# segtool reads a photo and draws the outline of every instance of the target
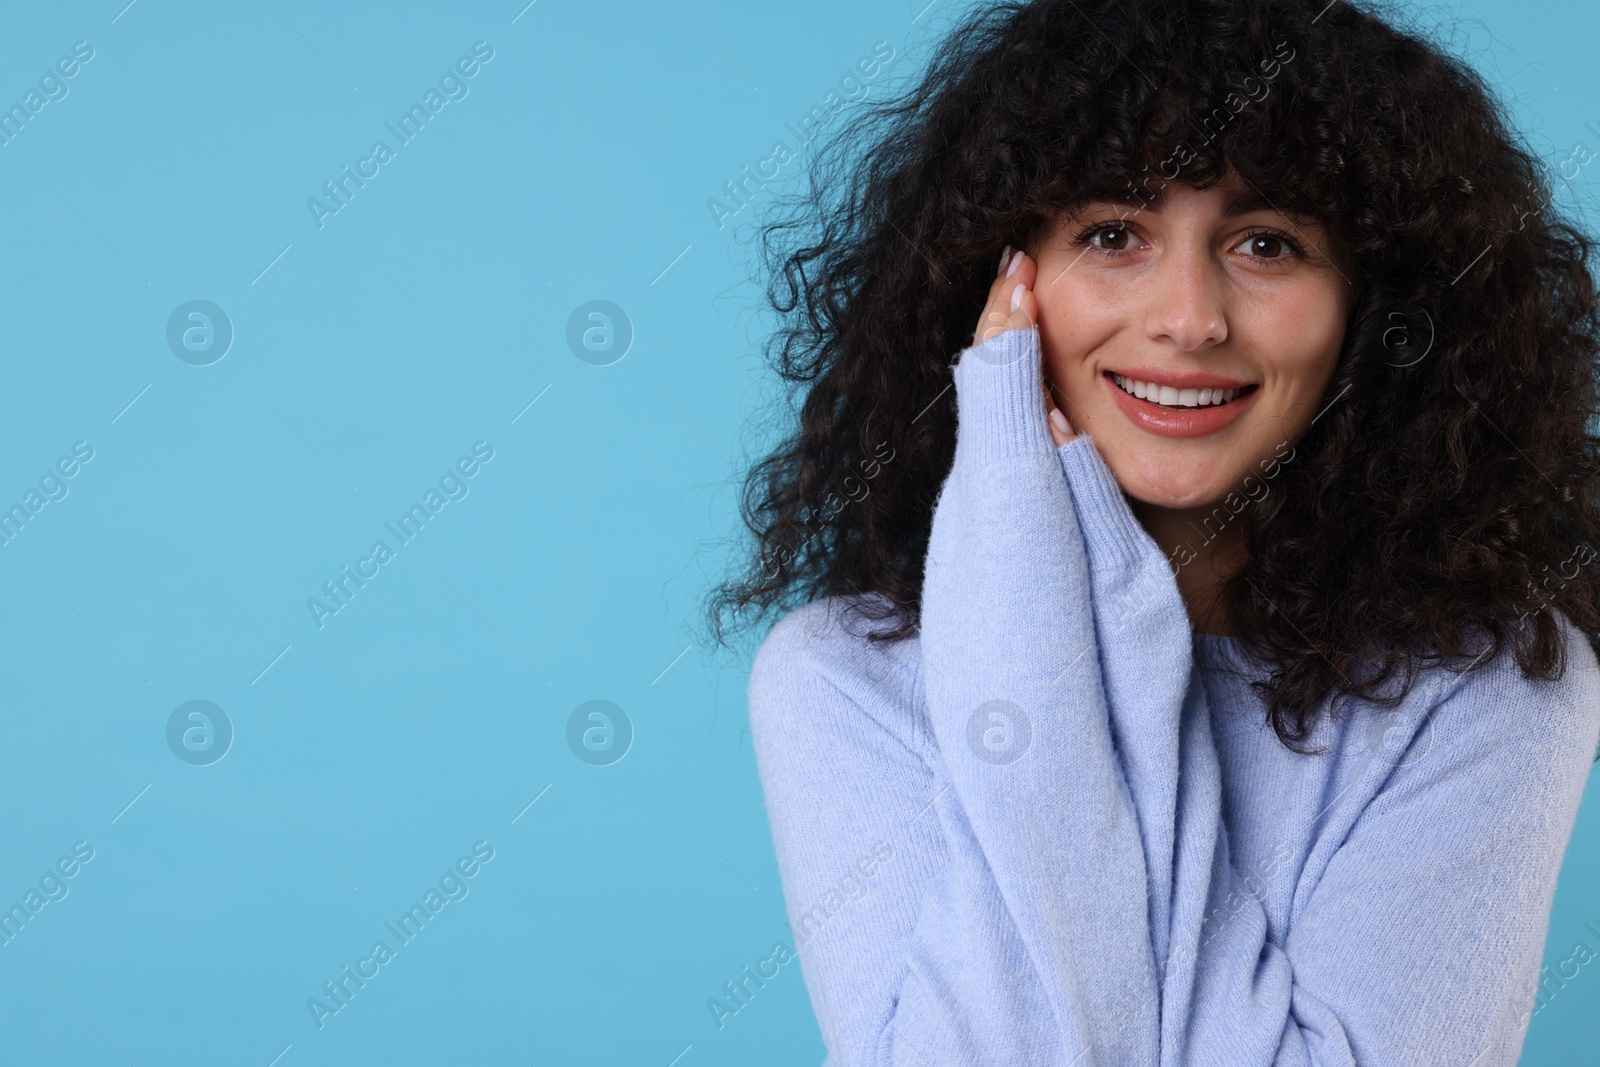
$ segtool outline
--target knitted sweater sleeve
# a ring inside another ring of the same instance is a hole
[[[960,425],[955,461],[938,499],[926,562],[919,665],[932,769],[918,780],[910,747],[849,742],[849,721],[884,717],[836,685],[828,709],[785,707],[784,686],[752,679],[752,723],[816,713],[834,724],[830,769],[790,767],[766,728],[762,769],[786,891],[829,863],[831,848],[865,818],[911,823],[914,803],[936,813],[937,842],[907,835],[909,857],[872,905],[898,915],[802,958],[833,1064],[1045,1064],[1183,1067],[1364,1067],[1448,1063],[1495,1067],[1516,1063],[1557,875],[1599,733],[1600,672],[1585,645],[1562,684],[1524,681],[1512,668],[1465,676],[1425,709],[1427,750],[1406,752],[1315,875],[1301,875],[1284,943],[1269,939],[1265,910],[1231,859],[1206,693],[1194,671],[1189,621],[1168,563],[1134,518],[1089,437],[1054,448],[1041,411],[1037,330],[1012,330],[963,353],[955,369]],[[837,782],[878,776],[875,815],[838,799]]]

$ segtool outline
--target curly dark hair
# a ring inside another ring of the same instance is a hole
[[[1567,664],[1559,611],[1600,654],[1600,570],[1597,560],[1597,295],[1588,264],[1596,240],[1555,210],[1544,166],[1522,143],[1479,74],[1418,32],[1395,27],[1356,4],[1323,0],[1040,0],[981,7],[938,44],[919,85],[860,111],[816,157],[798,210],[761,228],[761,254],[781,324],[767,355],[792,394],[805,387],[794,433],[746,473],[739,513],[755,540],[755,563],[713,589],[706,611],[716,643],[777,607],[845,595],[869,618],[894,624],[872,639],[904,638],[917,631],[924,560],[936,496],[953,463],[957,417],[950,363],[969,343],[1003,245],[1028,245],[1073,205],[1094,197],[1130,199],[1158,173],[1202,190],[1238,174],[1281,211],[1320,220],[1349,250],[1358,291],[1322,414],[1299,441],[1269,494],[1241,514],[1248,561],[1218,592],[1247,650],[1273,664],[1270,682],[1257,682],[1277,737],[1296,752],[1329,693],[1394,704],[1430,664],[1487,663],[1509,644],[1525,677],[1559,678]],[[1403,688],[1385,696],[1386,682],[1402,668]]]

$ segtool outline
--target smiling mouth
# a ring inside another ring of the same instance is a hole
[[[1179,411],[1222,407],[1246,397],[1260,387],[1256,384],[1227,389],[1197,388],[1181,389],[1133,379],[1107,370],[1106,375],[1121,390],[1131,396],[1170,410]]]

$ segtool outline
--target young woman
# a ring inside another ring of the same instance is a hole
[[[1468,67],[1353,4],[1320,0],[1041,0],[982,9],[948,36],[919,87],[852,127],[872,139],[852,171],[813,182],[815,215],[772,228],[783,377],[808,386],[794,436],[752,472],[744,504],[760,563],[716,600],[747,619],[799,600],[764,639],[750,674],[749,717],[792,928],[831,1065],[1514,1065],[1538,1000],[1553,891],[1600,735],[1597,382],[1600,332],[1588,237],[1556,215],[1549,181]]]

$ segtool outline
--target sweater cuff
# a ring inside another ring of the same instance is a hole
[[[1039,334],[1037,327],[1007,329],[988,340],[963,350],[954,368],[958,407],[958,447],[983,462],[1024,454],[1045,454],[1054,447],[1045,413]]]
[[[1082,533],[1093,559],[1101,566],[1132,567],[1143,555],[1160,559],[1163,554],[1159,546],[1137,520],[1119,484],[1104,462],[1092,438],[1079,432],[1073,439],[1059,446],[1056,451],[1070,486]]]

